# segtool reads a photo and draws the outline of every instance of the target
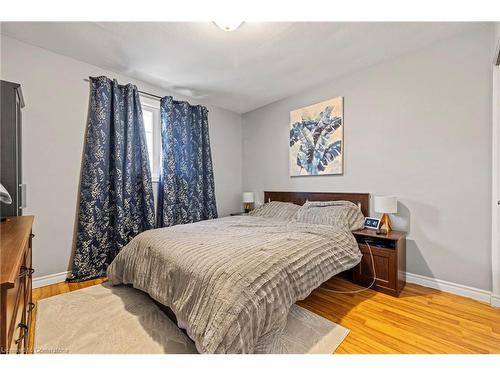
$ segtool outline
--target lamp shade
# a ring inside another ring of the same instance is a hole
[[[243,203],[253,203],[254,201],[254,192],[244,192],[243,195]]]
[[[375,196],[374,199],[374,208],[375,212],[382,213],[397,213],[397,201],[396,197],[390,196]]]

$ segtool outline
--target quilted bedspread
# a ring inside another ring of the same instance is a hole
[[[251,216],[234,216],[142,232],[123,248],[108,268],[107,273],[111,284],[131,284],[136,288],[148,293],[153,299],[171,308],[176,315],[180,327],[185,329],[201,353],[265,353],[285,326],[290,307],[297,301],[305,298],[318,286],[336,274],[352,267],[360,261],[361,255],[355,240],[349,230],[340,227],[316,225]]]

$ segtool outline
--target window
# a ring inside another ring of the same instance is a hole
[[[153,181],[158,181],[161,156],[161,144],[160,117],[159,102],[150,99],[145,97],[141,97],[143,120],[145,129],[148,152],[152,176]]]

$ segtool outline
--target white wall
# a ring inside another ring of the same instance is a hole
[[[500,49],[500,22],[494,22],[492,26],[493,28],[492,44],[493,50],[492,48],[493,55],[492,59],[494,63],[496,63]]]
[[[497,147],[493,146],[492,159],[493,163],[492,168],[493,172],[492,177],[492,260],[492,304],[500,308],[500,231],[499,218],[500,208],[497,203],[500,199],[500,159],[499,155],[500,151],[500,67],[495,66],[493,89],[492,134],[493,143]],[[500,49],[500,21],[493,24],[493,31],[492,48],[493,52],[492,59],[493,64],[496,64]]]
[[[21,83],[26,105],[23,114],[23,180],[27,184],[28,206],[24,214],[36,216],[33,230],[35,234],[33,260],[37,277],[67,271],[73,242],[80,169],[89,98],[89,83],[82,80],[89,76],[105,75],[111,78],[117,78],[120,83],[135,83],[140,89],[159,95],[170,95],[166,91],[124,76],[2,36],[1,41],[1,79]],[[221,217],[241,210],[242,179],[241,174],[241,115],[208,105],[209,121],[218,210]]]
[[[245,191],[257,191],[262,198],[263,190],[366,192],[376,195],[395,195],[399,198],[398,215],[393,220],[397,228],[409,231],[407,246],[407,271],[414,273],[483,289],[491,290],[491,150],[491,30],[486,28],[441,42],[305,92],[274,103],[243,115],[243,187]],[[289,177],[288,157],[289,111],[328,99],[344,95],[345,172],[343,176]]]

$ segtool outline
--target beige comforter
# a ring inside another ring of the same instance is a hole
[[[243,353],[266,352],[266,348],[272,346],[276,337],[284,328],[289,310],[293,303],[306,297],[316,288],[334,275],[352,267],[360,261],[361,256],[353,235],[347,230],[337,227],[314,225],[248,216],[236,216],[147,231],[135,237],[118,255],[106,271],[112,284],[131,284],[136,288],[146,292],[154,299],[172,309],[181,327],[185,328],[201,353]]]

